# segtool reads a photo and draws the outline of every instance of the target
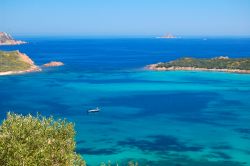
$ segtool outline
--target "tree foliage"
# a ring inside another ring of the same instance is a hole
[[[31,166],[35,165],[52,166],[85,166],[85,161],[81,159],[81,157],[75,153],[75,143],[74,138],[75,136],[74,125],[63,120],[55,120],[51,117],[47,118],[39,116],[34,117],[30,115],[25,116],[8,113],[7,118],[0,127],[0,166],[16,166],[20,165],[24,166],[28,165]]]
[[[197,68],[216,69],[235,69],[246,70],[250,70],[250,58],[234,58],[222,57],[218,57],[216,58],[209,59],[203,58],[183,58],[168,62],[164,63],[160,63],[156,66],[159,67],[167,67],[165,68],[174,67],[192,67]]]

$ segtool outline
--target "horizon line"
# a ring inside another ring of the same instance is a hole
[[[147,35],[143,34],[132,34],[134,35],[126,34],[115,34],[111,35],[107,34],[93,34],[89,35],[83,34],[54,34],[50,33],[44,34],[23,34],[20,33],[18,34],[13,33],[13,34],[8,33],[12,36],[21,37],[64,37],[83,38],[155,38],[163,36],[164,35],[158,35],[152,34]],[[178,39],[197,38],[236,38],[250,38],[250,34],[246,35],[173,35],[177,38],[172,38],[174,39]]]

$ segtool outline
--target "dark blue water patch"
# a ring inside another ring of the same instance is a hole
[[[164,135],[152,135],[147,137],[149,139],[139,139],[129,138],[123,141],[120,141],[116,144],[119,146],[124,147],[137,148],[145,152],[154,152],[161,155],[167,155],[168,152],[186,152],[190,151],[194,152],[198,152],[203,150],[203,148],[202,146],[194,145],[189,145],[185,143],[178,140],[178,138],[172,136]]]
[[[219,151],[213,151],[215,152],[211,152],[211,153],[205,156],[208,158],[216,158],[222,160],[229,160],[233,158],[229,155],[223,152]]]
[[[120,152],[120,150],[115,148],[106,148],[100,149],[84,148],[77,148],[76,151],[77,153],[85,155],[109,155],[116,154]]]
[[[16,112],[17,105],[14,103],[11,102],[14,100],[15,96],[14,96],[10,93],[8,91],[5,90],[1,92],[0,95],[0,120],[4,119],[6,117],[7,113],[7,112],[11,112],[15,111]],[[19,111],[19,113],[24,113],[21,111]]]
[[[16,84],[20,83],[21,82],[22,82],[23,75],[9,75],[5,76],[1,76],[0,79],[0,84],[4,85],[9,82],[14,82]]]
[[[229,100],[221,99],[223,100],[219,100],[213,105],[216,106],[220,106],[218,107],[224,106],[228,106],[226,107],[231,106],[244,106],[244,103],[242,101],[236,100]]]
[[[226,125],[225,125],[219,121],[213,118],[207,118],[206,116],[202,115],[195,115],[195,117],[193,116],[186,117],[184,116],[179,116],[172,118],[172,119],[183,122],[190,123],[196,123],[207,124],[213,126],[219,126],[223,127],[224,126],[228,126]]]
[[[154,161],[147,159],[141,159],[127,158],[117,162],[121,166],[127,166],[129,162],[133,161],[134,163],[138,163],[139,166],[141,165],[144,166],[246,166],[244,163],[235,161],[227,161],[223,160],[219,161],[210,161],[203,158],[195,160],[187,156],[183,156],[177,155],[173,156],[172,154],[172,156],[165,159]],[[115,166],[115,163],[111,163],[114,164]]]
[[[228,124],[228,125],[231,124],[226,122],[234,121],[238,120],[240,117],[240,113],[231,111],[232,112],[225,110],[217,110],[213,111],[209,110],[210,111],[206,111],[206,115],[205,113],[202,118],[205,119],[207,120],[205,121],[210,121],[210,123],[213,119],[213,122],[218,123],[222,118],[224,122]],[[230,104],[229,106],[225,105],[221,105],[220,107],[218,106],[214,106],[212,107],[224,109],[231,108]],[[221,125],[224,123],[220,123]]]
[[[114,122],[110,121],[104,120],[103,121],[99,121],[93,122],[98,125],[103,125],[101,126],[106,125],[110,125]],[[88,115],[89,115],[89,114],[88,113]]]
[[[81,144],[85,144],[87,142],[84,140],[77,140],[76,143],[77,145]]]
[[[11,94],[7,92],[9,91],[3,90],[5,91],[1,91],[0,98],[0,106],[4,106],[6,102],[10,101],[15,97]]]
[[[217,145],[213,145],[211,148],[211,149],[216,150],[229,150],[233,149],[232,146],[231,146],[227,144],[221,143]]]
[[[54,82],[50,82],[52,83],[48,83],[44,86],[51,87],[59,87],[64,85],[62,83]]]
[[[99,139],[93,140],[96,142],[107,143],[111,144],[109,143],[113,143],[113,142],[112,138],[101,138],[103,139]]]
[[[101,98],[95,101],[94,101],[93,105],[96,104],[100,105],[101,107],[108,106],[116,106],[137,108],[141,110],[139,113],[134,113],[132,116],[128,114],[129,118],[135,118],[149,116],[153,116],[159,114],[167,114],[171,113],[172,114],[181,115],[186,114],[184,115],[198,114],[205,108],[209,102],[219,97],[216,93],[205,92],[207,93],[199,92],[177,92],[175,93],[166,91],[158,92],[149,92],[145,94],[135,94],[128,96],[122,96],[113,98]],[[113,114],[113,116],[119,116],[119,114]],[[121,116],[126,116],[125,114]]]
[[[67,104],[63,104],[63,103],[55,99],[51,99],[47,100],[39,101],[39,104],[44,105],[44,106],[49,108],[47,109],[53,112],[49,112],[56,115],[58,114],[61,114],[68,115],[72,113],[71,110],[72,107],[71,106]]]
[[[243,134],[249,135],[250,137],[250,128],[238,128],[234,130],[237,132]]]

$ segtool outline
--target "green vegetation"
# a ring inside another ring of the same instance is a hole
[[[74,125],[63,120],[55,120],[52,118],[45,118],[40,116],[34,117],[30,115],[24,116],[8,113],[7,118],[0,127],[0,166],[28,165],[59,166],[86,166],[85,161],[81,159],[81,157],[75,153],[75,146],[74,135],[75,137]]]
[[[20,58],[19,53],[18,51],[8,51],[10,52],[4,51],[0,51],[0,72],[15,71],[28,70],[31,66],[32,65],[24,61]]]
[[[155,67],[167,67],[165,68],[174,67],[192,67],[197,68],[216,69],[235,69],[246,70],[250,70],[250,58],[234,58],[222,57],[218,57],[216,58],[209,59],[201,58],[185,58],[177,59],[177,60],[164,63],[160,63]]]

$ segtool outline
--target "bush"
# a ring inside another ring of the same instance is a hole
[[[81,157],[75,153],[75,146],[74,135],[75,137],[74,125],[63,120],[54,120],[51,116],[50,118],[46,118],[39,116],[33,117],[30,115],[25,116],[8,113],[7,118],[0,127],[0,165],[3,166],[30,165],[57,166],[86,166],[85,161],[81,159]]]

